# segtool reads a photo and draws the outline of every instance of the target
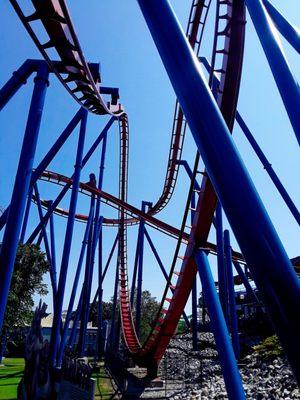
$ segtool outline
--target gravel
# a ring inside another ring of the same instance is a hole
[[[184,399],[196,399],[207,400],[216,399],[220,400],[228,398],[227,395],[215,345],[212,333],[201,333],[201,339],[199,343],[199,351],[192,351],[191,334],[177,335],[172,341],[164,357],[160,366],[159,375],[166,383],[165,391],[167,398],[175,400]],[[256,354],[251,354],[242,359],[239,366],[247,399],[268,400],[285,400],[300,399],[300,392],[287,361],[283,358],[277,358],[269,362],[264,362],[257,358]]]

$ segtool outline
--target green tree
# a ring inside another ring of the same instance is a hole
[[[48,294],[47,285],[43,283],[43,276],[49,269],[49,265],[45,258],[45,254],[41,252],[40,247],[34,244],[19,244],[15,261],[14,270],[11,283],[0,341],[2,344],[10,341],[19,329],[31,323],[33,312],[32,310],[34,305],[33,296],[35,294],[42,296]]]
[[[142,292],[141,317],[141,323],[140,334],[142,342],[146,338],[150,331],[153,322],[157,314],[159,309],[160,303],[156,301],[156,298],[151,295],[150,291],[146,290]],[[108,302],[103,302],[103,320],[111,320],[112,316],[112,312],[113,298]],[[97,327],[97,310],[98,304],[96,301],[92,306],[90,310],[89,321],[92,321],[93,325]],[[133,315],[135,318],[135,310],[133,310]],[[135,295],[136,297],[136,290]]]
[[[160,304],[156,299],[156,298],[151,295],[150,291],[146,290],[142,292],[141,316],[140,337],[142,342],[145,340],[150,332],[152,326],[159,309]]]

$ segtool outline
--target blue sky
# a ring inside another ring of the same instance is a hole
[[[83,8],[83,2],[69,2],[70,12],[87,61],[101,62],[102,85],[119,87],[121,100],[128,113],[130,128],[129,184],[128,202],[140,207],[141,200],[156,201],[161,192],[168,155],[175,100],[174,94],[149,32],[136,1],[91,0]],[[300,163],[298,146],[266,60],[251,22],[248,17],[243,74],[238,108],[296,204],[299,208],[300,189],[298,182]],[[4,207],[9,203],[26,121],[32,88],[32,77],[7,106],[0,115],[0,205]],[[234,139],[290,258],[299,255],[299,228],[239,129],[235,126]],[[0,70],[0,85],[2,86],[15,70],[28,58],[40,58],[39,54],[8,2],[1,3],[0,43],[1,47]],[[35,162],[35,166],[78,109],[78,105],[69,96],[54,76],[51,80],[47,95]],[[116,124],[109,133],[107,160],[103,189],[114,194],[118,194],[118,132]],[[179,228],[188,188],[188,182],[185,173],[181,170],[175,194],[168,206],[158,217]],[[164,288],[161,274],[150,251],[145,249],[145,270],[143,286],[159,298]],[[73,134],[49,169],[71,176],[74,162],[77,134]],[[66,291],[66,299],[70,290],[77,261],[84,228],[84,224],[76,223]],[[167,269],[169,268],[176,242],[148,229]],[[109,118],[89,115],[85,150],[90,145]],[[294,24],[298,24],[299,5],[297,0],[286,2],[274,0],[273,4]],[[300,77],[300,62],[295,51],[282,39],[287,58],[296,77]],[[190,4],[182,0],[173,0],[172,4],[185,30]],[[55,223],[59,265],[66,220],[55,216]],[[209,56],[212,39],[212,13],[210,14],[201,55]],[[184,158],[192,164],[195,152],[193,139],[188,131],[184,149]],[[89,173],[98,171],[99,149],[82,173],[82,181],[87,181]],[[129,269],[132,269],[136,237],[136,228],[130,228],[128,233],[129,245]],[[49,184],[40,183],[41,198],[53,198],[58,192],[58,188]],[[104,287],[104,298],[108,299],[112,295],[114,259]],[[109,252],[116,230],[112,228],[105,228],[104,255]],[[81,195],[78,202],[78,212],[88,213],[88,199]],[[33,206],[28,232],[33,229],[37,221],[36,211]],[[104,205],[102,209],[104,216],[117,215]],[[45,299],[52,310],[50,295]],[[69,197],[61,205],[67,209]],[[212,230],[209,238],[214,241],[215,234]],[[215,274],[215,260],[211,259],[213,270]],[[95,292],[97,278],[92,286]],[[234,248],[238,247],[233,238]]]

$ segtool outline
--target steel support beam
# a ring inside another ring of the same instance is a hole
[[[246,399],[242,384],[241,377],[239,373],[237,364],[225,320],[220,302],[217,294],[213,277],[210,268],[207,257],[204,251],[198,250],[195,256],[195,260],[202,285],[202,290],[204,295],[210,318],[211,325],[214,335],[226,388],[229,400],[239,400]]]
[[[83,357],[85,353],[85,343],[87,324],[88,320],[89,308],[89,301],[90,295],[89,290],[92,271],[92,257],[93,235],[93,224],[89,233],[87,247],[86,257],[85,274],[83,286],[83,301],[82,306],[81,317],[80,321],[81,321],[80,327],[78,347],[77,352],[78,350],[79,357]],[[96,197],[92,196],[91,201],[92,203],[90,207],[94,209],[95,202],[95,198]],[[95,187],[95,175],[92,180]],[[92,217],[95,225],[94,217],[95,216],[94,213]]]
[[[224,314],[225,318],[228,324],[228,294],[226,270],[224,256],[224,251],[223,230],[223,226],[222,207],[220,201],[218,201],[216,212],[215,223],[216,231],[217,253],[218,278],[219,290],[219,295],[221,304]]]
[[[50,230],[51,256],[52,265],[54,284],[55,284],[55,288],[57,288],[57,278],[56,263],[56,259],[55,240],[54,219],[53,214],[51,214],[50,219]],[[49,201],[50,207],[53,201]]]
[[[57,197],[49,208],[44,217],[42,222],[38,224],[26,242],[31,244],[39,233],[43,222],[44,224],[48,220],[52,212],[53,212],[70,188],[72,184],[67,184],[61,191]],[[82,160],[82,168],[85,166],[96,149],[103,139],[115,120],[115,117],[111,117],[110,119],[96,139]],[[72,175],[72,179],[75,177]]]
[[[33,187],[31,186],[28,193],[26,206],[23,220],[21,233],[20,236],[20,243],[24,243],[25,236],[27,227],[28,221],[31,205],[32,197]],[[2,215],[7,211],[6,216],[7,217],[9,208],[7,208]],[[6,223],[6,219],[5,217],[5,221]]]
[[[150,236],[145,226],[144,231],[144,233],[147,240],[158,264],[166,281],[168,281],[169,277],[158,253]],[[183,317],[188,328],[190,325],[190,324],[187,316],[184,311],[183,313]],[[173,292],[173,289],[170,290]]]
[[[229,231],[225,229],[224,234],[224,247],[227,277],[228,297],[229,303],[229,307],[230,327],[232,343],[235,355],[238,360],[240,357],[240,349],[238,331],[238,322],[236,306],[235,294],[233,273],[231,248]]]
[[[298,53],[300,53],[300,38],[299,29],[288,22],[278,10],[274,7],[272,3],[267,0],[263,0],[263,3],[266,9],[274,24],[278,30]]]
[[[12,211],[8,213],[8,218],[1,248],[0,261],[1,268],[0,269],[0,332],[1,332],[11,279],[13,272],[18,243],[24,212],[26,202],[26,198],[28,194],[31,175],[41,121],[47,87],[49,83],[48,81],[49,71],[44,63],[38,71],[34,81],[34,86],[27,123],[23,140],[22,148],[10,204]]]
[[[13,71],[13,75],[0,90],[0,110],[2,110],[20,88],[23,85],[27,83],[27,80],[32,73],[40,68],[43,62],[43,61],[26,60],[19,69],[14,72]],[[47,65],[45,61],[44,63],[45,67]]]
[[[62,309],[69,261],[72,240],[78,194],[79,185],[82,166],[82,157],[85,138],[87,118],[87,112],[86,109],[81,122],[74,171],[74,176],[73,180],[67,225],[66,229],[64,245],[62,254],[62,258],[58,286],[56,303],[56,307],[54,311],[54,317],[51,338],[51,350],[50,361],[52,366],[56,366],[56,358],[59,342],[59,333]]]
[[[142,292],[143,270],[143,265],[144,243],[144,235],[145,223],[143,219],[141,219],[139,228],[140,230],[139,244],[139,248],[138,253],[139,253],[138,260],[137,286],[136,295],[136,310],[135,327],[138,339],[139,337],[140,339],[140,332],[142,304]],[[146,210],[147,202],[142,201],[142,207],[141,209],[145,214]]]
[[[237,112],[236,116],[236,120],[259,159],[263,165],[266,171],[289,209],[297,222],[300,226],[300,215],[299,211],[280,180],[269,161],[256,141],[250,130],[239,112]]]
[[[103,334],[102,330],[103,318],[103,306],[102,304],[103,298],[103,249],[102,245],[103,245],[102,240],[103,234],[103,230],[102,228],[99,235],[98,246],[98,295],[97,318],[98,325],[97,338],[97,356],[98,360],[100,360],[103,353]]]
[[[67,312],[64,325],[57,360],[57,364],[59,368],[62,362],[63,354],[67,339],[67,336],[73,310],[76,295],[77,291],[84,258],[89,235],[91,230],[94,212],[94,202],[92,197],[91,199],[90,210],[88,219],[83,239],[80,253],[77,266],[74,280],[70,298]]]
[[[299,85],[291,71],[288,63],[283,52],[279,36],[275,29],[269,16],[261,0],[244,0],[264,51],[279,91],[299,144],[300,146],[300,120],[299,116],[300,102],[300,94]]]
[[[53,269],[52,259],[50,247],[47,234],[46,227],[47,226],[43,225],[41,232],[44,243],[46,254],[49,265],[50,278],[51,282],[53,299],[53,304],[55,307],[55,300],[57,291],[56,280],[56,276]],[[41,221],[43,217],[43,213],[38,188],[36,183],[34,186],[34,192],[37,204],[39,218]]]
[[[140,6],[173,86],[177,97],[182,108],[199,151],[207,169],[210,178],[215,189],[255,281],[285,351],[299,383],[300,383],[300,345],[299,341],[300,331],[300,321],[298,317],[298,311],[300,307],[300,283],[285,251],[265,209],[233,141],[227,126],[207,84],[199,62],[184,34],[168,1],[144,0],[137,0]],[[300,121],[298,117],[299,103],[296,99],[292,106],[299,125]],[[290,85],[294,94],[296,90],[295,82],[290,83],[283,79],[287,93]],[[248,0],[246,4],[260,5],[260,2]],[[265,15],[263,11],[262,23],[265,28]]]
[[[242,131],[245,135],[248,141],[258,157],[275,186],[289,209],[299,225],[300,225],[300,214],[295,204],[291,198],[277,175],[272,167],[272,165],[269,161],[256,141],[249,128],[239,112],[237,111],[236,115],[236,119]],[[200,61],[204,66],[209,73],[211,68],[208,60],[204,57],[200,57]],[[219,83],[218,77],[214,76],[212,81]]]
[[[80,121],[82,117],[83,113],[83,109],[79,109],[79,110],[72,119],[48,152],[43,159],[32,173],[31,178],[31,187],[36,183],[40,176],[43,171],[47,169],[48,165],[49,165],[56,155]],[[10,206],[8,206],[1,216],[0,219],[0,230],[2,229],[6,222],[9,209]]]

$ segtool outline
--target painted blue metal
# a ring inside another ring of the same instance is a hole
[[[110,252],[108,258],[107,262],[105,266],[104,271],[102,275],[102,285],[110,264],[112,258],[117,244],[118,242],[118,232],[117,234]],[[99,291],[97,287],[97,289],[93,299],[92,304],[94,304],[95,303],[97,298],[99,294]],[[101,234],[102,234],[100,230],[100,232],[99,239]]]
[[[67,184],[61,191],[57,197],[53,202],[53,203],[49,208],[44,217],[42,222],[38,224],[28,239],[26,243],[32,243],[35,239],[39,232],[43,223],[47,221],[52,213],[58,205],[70,188],[72,184]],[[103,139],[115,120],[115,117],[111,117],[110,119],[96,139],[82,160],[82,168],[85,166],[96,149]],[[86,111],[82,108],[83,112]],[[72,179],[74,177],[72,174]]]
[[[204,251],[200,250],[195,254],[195,260],[201,281],[202,285],[202,288],[208,310],[218,352],[223,374],[229,400],[241,400],[246,398],[244,392],[241,378],[239,373],[235,356],[231,343],[225,319],[223,314],[222,309],[216,290],[213,277],[210,268],[207,257]]]
[[[228,230],[224,230],[224,247],[227,277],[228,294],[229,302],[229,308],[230,326],[231,336],[234,352],[237,359],[241,358],[240,357],[240,350],[238,330],[238,322],[236,306],[235,294],[233,273],[232,262],[232,256],[230,240],[230,235]]]
[[[27,196],[29,189],[30,180],[40,126],[48,81],[49,72],[46,66],[42,65],[38,71],[34,81],[34,87],[21,152],[11,200],[11,204],[13,212],[9,212],[6,227],[3,238],[0,257],[0,262],[1,266],[0,271],[0,332],[1,332],[5,310],[15,259]]]
[[[285,202],[289,209],[299,225],[300,225],[300,214],[295,204],[291,198],[277,175],[272,167],[271,163],[269,161],[259,146],[247,125],[239,112],[237,110],[236,116],[236,120],[256,154],[262,163],[265,169]],[[210,72],[210,65],[208,61],[205,57],[200,57],[200,61],[205,67],[208,72]],[[213,76],[213,81],[219,82],[217,76]]]
[[[133,272],[131,288],[130,295],[130,300],[131,308],[133,308],[134,302],[134,297],[136,284],[137,274],[139,262],[139,256],[140,242],[141,232],[140,225],[139,225],[137,241],[136,248],[134,265]]]
[[[271,23],[266,10],[261,0],[244,0],[252,20],[258,36],[265,53],[267,59],[281,96],[299,144],[300,146],[300,120],[299,116],[300,102],[300,92],[299,85],[291,71],[282,49],[279,36],[275,31]]]
[[[197,351],[198,349],[198,327],[197,298],[197,282],[196,278],[194,279],[192,290],[192,325],[191,323],[192,331],[192,347],[193,351]]]
[[[92,198],[91,200],[90,211],[83,239],[80,253],[76,270],[75,276],[71,293],[68,307],[62,334],[59,349],[57,360],[57,365],[60,367],[62,361],[64,349],[66,344],[67,336],[73,310],[76,295],[77,291],[84,258],[87,244],[89,235],[91,230],[94,212],[94,202]]]
[[[25,236],[27,227],[28,221],[31,205],[33,188],[32,189],[32,185],[30,188],[29,186],[29,190],[27,198],[26,207],[23,220],[21,233],[20,236],[20,243],[24,243]],[[8,208],[7,209],[8,211]],[[7,214],[8,216],[8,213]],[[6,220],[5,221],[6,223]]]
[[[98,242],[100,233],[102,229],[102,222],[103,218],[100,216],[98,224],[98,229],[96,232],[96,238],[92,237],[91,248],[90,253],[89,268],[87,276],[86,295],[84,306],[83,317],[81,321],[82,332],[82,336],[81,347],[79,347],[79,351],[84,356],[86,338],[87,326],[89,313],[90,299],[92,284],[93,273],[94,261],[93,257],[94,251],[94,247],[97,247]]]
[[[68,342],[68,346],[73,349],[74,349],[76,339],[77,335],[77,330],[80,318],[82,306],[83,296],[83,288],[82,288],[76,311],[70,336]]]
[[[237,112],[236,116],[236,120],[240,126],[246,137],[249,142],[260,160],[271,179],[294,217],[300,226],[300,215],[299,211],[280,180],[274,170],[272,166],[263,152],[259,146],[251,132],[239,112]]]
[[[271,2],[267,0],[263,0],[263,3],[273,22],[278,30],[298,53],[300,53],[300,38],[299,29],[288,22],[278,10],[274,6]]]
[[[197,275],[194,280],[193,286],[192,289],[192,347],[194,351],[198,350],[198,323],[197,302]],[[195,200],[195,193],[194,190],[191,196],[190,208],[191,208],[190,212],[191,220],[191,226],[194,226],[193,221],[195,214],[196,201]],[[194,188],[196,187],[195,182],[194,184]]]
[[[103,325],[103,307],[102,303],[103,299],[103,251],[102,244],[103,230],[102,228],[99,235],[98,246],[98,292],[97,317],[98,328],[97,335],[97,358],[100,360],[103,353],[104,346],[103,339],[103,331],[102,333]]]
[[[139,251],[138,264],[136,298],[135,328],[136,329],[137,337],[140,338],[141,313],[142,299],[142,293],[143,271],[143,264],[144,242],[144,231],[145,223],[143,219],[141,219],[139,228],[141,233],[140,232],[139,248],[138,253]],[[143,201],[142,202],[142,206],[141,208],[142,212],[146,212],[146,210],[147,202]]]
[[[68,268],[71,245],[72,240],[75,216],[78,195],[78,191],[80,179],[80,175],[82,166],[82,157],[85,138],[87,118],[87,112],[86,110],[81,121],[78,144],[74,172],[68,219],[63,250],[57,294],[56,305],[54,312],[54,316],[51,340],[51,352],[50,361],[52,366],[55,366],[57,351],[59,343],[59,333],[63,301]]]
[[[117,303],[118,295],[119,275],[119,256],[116,265],[116,269],[114,287],[113,303],[111,324],[109,338],[109,349],[111,350],[115,349],[116,345],[116,331],[117,327],[118,311]]]
[[[79,354],[84,355],[86,336],[87,327],[89,311],[90,298],[92,282],[93,273],[95,260],[95,255],[100,233],[102,229],[102,217],[100,217],[100,210],[101,202],[99,197],[97,197],[96,204],[95,214],[94,219],[94,228],[91,234],[91,242],[88,262],[86,269],[86,286],[84,298],[83,303],[83,310],[80,329],[79,348]],[[102,146],[99,169],[98,189],[102,189],[104,173],[105,158],[106,154],[107,136],[107,130],[102,142]],[[94,186],[97,182],[94,180]]]
[[[188,175],[191,180],[193,176],[193,174],[192,169],[190,167],[187,161],[185,160],[178,160],[177,163],[178,164],[183,166]],[[195,189],[199,191],[201,189],[196,179],[195,178],[194,185]]]
[[[211,180],[242,251],[282,344],[297,378],[300,383],[300,345],[299,341],[300,331],[300,321],[298,317],[298,311],[300,307],[300,284],[295,272],[236,148],[229,131],[205,80],[201,67],[184,34],[168,1],[158,2],[154,0],[137,0],[140,6],[173,86]],[[297,114],[300,107],[295,104]],[[246,3],[257,4],[256,0]],[[289,86],[285,81],[287,92]]]
[[[82,117],[83,109],[79,109],[79,110],[56,141],[40,163],[37,167],[32,173],[31,178],[31,186],[36,183],[39,177],[43,171],[47,169],[48,166],[58,152],[66,141],[77,125]],[[9,205],[0,217],[0,230],[3,228],[6,222],[9,209]]]
[[[55,302],[56,294],[57,290],[56,283],[56,278],[53,270],[52,259],[48,237],[45,224],[43,226],[41,230],[41,231],[44,243],[45,249],[46,254],[49,265],[50,278],[51,282],[53,297],[53,305]],[[34,192],[40,220],[42,220],[43,216],[43,212],[38,189],[37,184],[35,184],[34,187]]]
[[[247,294],[253,298],[254,302],[258,302],[256,303],[260,304],[260,302],[251,285],[245,273],[239,263],[235,261],[233,261],[233,263],[237,272],[241,278],[244,286],[247,292]]]
[[[57,279],[56,260],[55,240],[54,220],[54,218],[53,214],[51,214],[50,219],[50,235],[51,251],[52,271],[55,288],[57,288]],[[49,201],[50,207],[53,201]]]
[[[89,304],[89,299],[90,293],[88,292],[89,288],[89,283],[91,275],[91,258],[93,238],[93,229],[91,228],[89,233],[87,247],[86,257],[85,274],[83,286],[83,299],[81,315],[80,322],[81,320],[80,327],[78,346],[77,350],[80,357],[84,357],[85,345],[85,339],[88,316]],[[93,184],[90,186],[96,187],[96,183],[94,173],[92,180],[90,174],[90,180]],[[95,196],[91,196],[91,201],[92,203],[90,207],[94,209],[95,200]],[[94,219],[95,215],[93,214],[92,218]]]
[[[223,230],[223,226],[222,207],[220,201],[218,201],[215,217],[216,238],[217,246],[217,256],[218,276],[219,294],[220,300],[226,321],[228,322],[228,292],[226,270],[224,256],[224,251]]]
[[[144,233],[147,240],[153,253],[162,272],[166,281],[168,281],[169,277],[158,253],[150,236],[145,226],[144,228]],[[190,325],[190,323],[188,318],[185,312],[183,312],[183,317],[188,328]]]
[[[22,85],[26,84],[29,77],[33,72],[38,70],[42,62],[46,67],[46,62],[40,61],[30,60],[26,60],[17,71],[14,72],[13,75],[0,90],[0,110],[2,110],[20,88]]]
[[[104,270],[102,277],[102,284],[103,282],[105,277],[110,264],[112,258],[115,250],[118,243],[118,232],[117,234],[112,247],[110,253],[105,267]]]

